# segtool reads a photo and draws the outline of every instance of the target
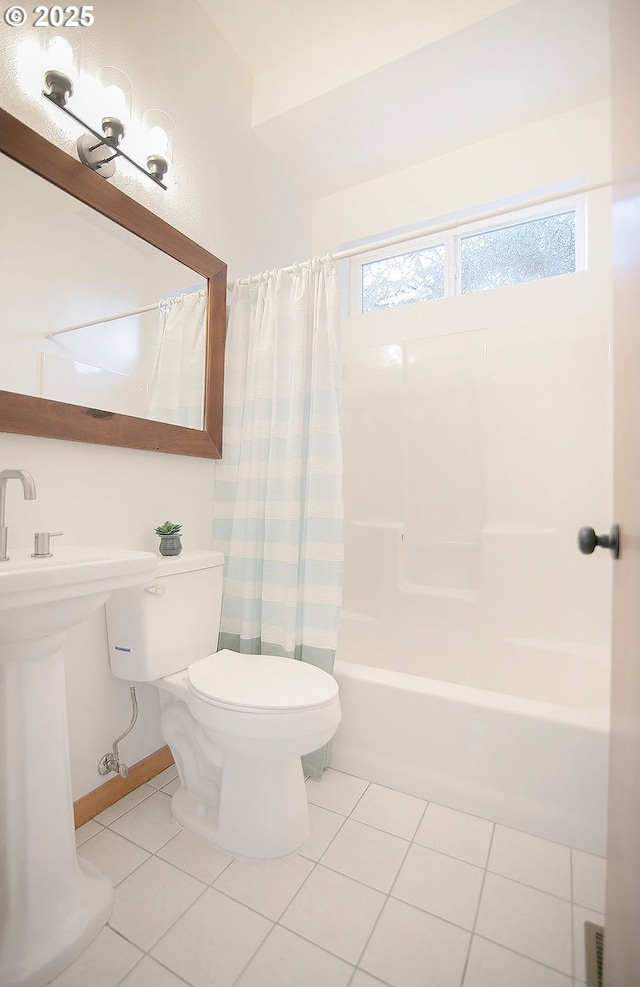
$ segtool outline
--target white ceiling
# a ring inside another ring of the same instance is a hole
[[[333,36],[353,21],[364,18],[381,0],[270,0],[200,0],[202,7],[208,12],[218,28],[250,73],[256,75],[274,65],[287,59],[293,48],[307,47],[317,36]]]
[[[315,198],[533,121],[607,96],[609,91],[608,30],[608,0],[393,0],[244,0],[198,0],[254,79],[254,130],[290,173],[295,182]],[[345,56],[345,45],[351,45],[351,59]]]

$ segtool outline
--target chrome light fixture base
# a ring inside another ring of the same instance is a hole
[[[76,149],[80,161],[105,178],[110,178],[115,174],[116,168],[115,162],[116,154],[111,153],[111,149],[106,140],[98,142],[93,134],[84,134],[77,140]]]
[[[149,174],[156,182],[161,183],[168,169],[169,165],[166,159],[160,155],[150,155],[147,159],[147,166]]]
[[[42,93],[58,106],[64,108],[68,99],[73,95],[73,85],[68,76],[61,72],[56,70],[48,70],[45,75],[45,84],[50,92]]]
[[[125,132],[125,128],[123,123],[118,118],[109,116],[102,119],[102,128],[104,132],[106,141],[111,147],[116,148],[124,136]]]

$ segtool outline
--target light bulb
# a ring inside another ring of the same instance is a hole
[[[131,110],[131,98],[132,88],[131,81],[127,75],[119,69],[113,66],[104,66],[97,72],[97,78],[100,88],[100,96],[96,108],[103,118],[112,118],[117,119],[128,126]]]
[[[73,49],[70,43],[65,39],[57,35],[49,41],[47,52],[48,59],[51,64],[46,67],[59,70],[69,70],[73,68]]]
[[[162,172],[163,176],[171,164],[175,125],[173,119],[164,111],[157,109],[150,109],[145,112],[143,119],[145,156],[149,167],[149,161],[153,159],[153,169],[157,169],[156,174]]]
[[[127,98],[121,88],[115,85],[110,85],[105,88],[104,93],[105,108],[110,115],[115,116],[124,116],[127,106]]]
[[[169,139],[166,131],[161,126],[153,126],[148,133],[148,146],[150,152],[162,156],[166,156],[169,144]]]

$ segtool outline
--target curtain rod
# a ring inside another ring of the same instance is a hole
[[[55,330],[45,334],[45,339],[52,339],[59,335],[92,326],[118,320],[158,309],[160,303],[157,302],[150,305],[112,315],[102,317],[65,328]]]
[[[583,185],[553,193],[542,195],[517,204],[512,204],[480,212],[419,229],[340,251],[328,255],[335,261],[338,261],[369,252],[382,249],[426,236],[443,232],[476,222],[523,210],[554,201],[611,187],[611,181],[587,185]],[[297,268],[311,262],[306,261],[301,263],[283,268],[281,273],[291,273]],[[236,284],[250,284],[254,276],[233,281],[229,286]]]
[[[142,307],[112,315],[96,318],[96,319],[49,332],[45,334],[45,339],[52,339],[59,335],[81,329],[149,312],[159,309],[163,302],[167,302],[171,299],[180,297],[186,295],[194,294],[204,289],[203,285],[199,284],[192,287],[185,289],[181,292],[177,292],[152,304]]]

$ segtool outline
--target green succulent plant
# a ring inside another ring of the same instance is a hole
[[[182,526],[181,524],[177,524],[167,521],[155,528],[155,533],[160,536],[164,535],[168,535],[175,534],[179,533]]]

